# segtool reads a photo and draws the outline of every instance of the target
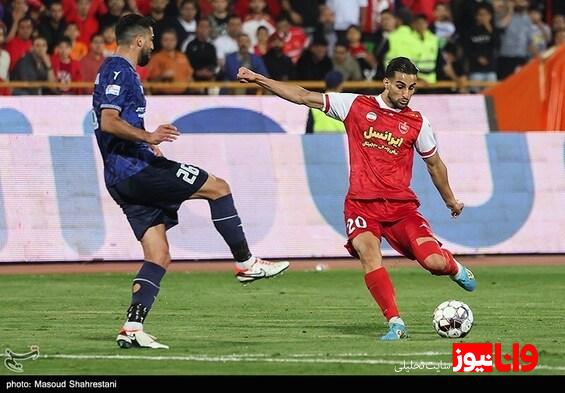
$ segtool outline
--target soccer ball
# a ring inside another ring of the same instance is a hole
[[[446,301],[438,305],[433,314],[433,326],[435,330],[441,337],[448,338],[461,338],[466,336],[470,331],[473,325],[474,319],[471,308],[466,304],[460,301],[454,300]]]

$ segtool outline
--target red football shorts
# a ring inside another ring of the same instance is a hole
[[[412,245],[419,237],[434,237],[428,222],[417,210],[419,203],[415,201],[373,200],[358,200],[346,199],[344,208],[346,232],[348,237],[348,241],[345,247],[353,257],[360,258],[351,243],[354,238],[364,232],[368,231],[374,234],[380,240],[383,236],[393,248],[401,254],[410,259],[416,259],[412,250]]]

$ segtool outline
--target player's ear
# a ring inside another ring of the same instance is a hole
[[[385,89],[389,90],[388,89],[390,85],[390,81],[386,76],[383,80],[383,82]]]

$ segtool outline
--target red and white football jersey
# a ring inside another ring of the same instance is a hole
[[[345,93],[326,93],[324,97],[324,111],[330,116],[344,122],[348,136],[350,163],[350,185],[347,197],[353,199],[371,199],[418,200],[415,194],[410,188],[412,173],[414,149],[424,158],[432,157],[437,152],[437,145],[430,123],[422,114],[407,107],[401,110],[394,109],[387,106],[381,96],[368,96]]]

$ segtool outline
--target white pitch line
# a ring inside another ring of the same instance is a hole
[[[87,360],[138,360],[161,361],[186,361],[209,362],[257,362],[280,363],[326,363],[349,364],[364,364],[371,365],[382,364],[397,365],[401,362],[397,360],[373,359],[351,359],[329,358],[307,358],[300,354],[288,355],[289,357],[266,357],[261,354],[255,355],[251,354],[214,356],[204,355],[174,356],[150,356],[128,355],[81,355],[57,354],[55,355],[40,355],[40,358],[47,359],[64,359]],[[537,365],[535,369],[556,370],[565,370],[565,367],[555,366]],[[419,361],[411,360],[415,363],[426,365],[437,365],[438,362],[426,361]]]

